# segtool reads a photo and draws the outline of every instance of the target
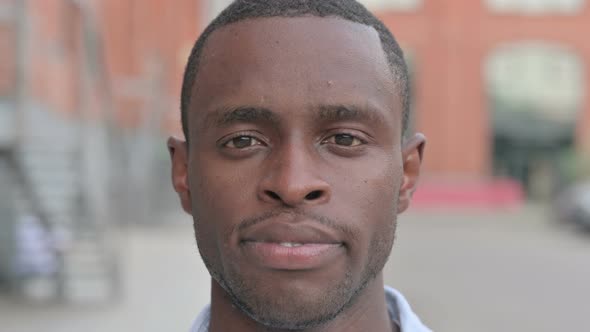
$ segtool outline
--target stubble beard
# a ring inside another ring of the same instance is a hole
[[[202,259],[211,276],[226,292],[233,305],[255,321],[271,329],[296,330],[303,330],[320,326],[328,323],[353,306],[366,287],[381,273],[393,246],[397,222],[395,219],[387,232],[377,232],[367,251],[368,258],[367,263],[360,275],[359,281],[355,283],[352,271],[349,269],[338,283],[330,287],[322,294],[315,298],[319,301],[309,302],[299,298],[281,298],[262,289],[255,284],[247,280],[231,267],[224,270],[222,266],[213,262],[197,243]],[[198,240],[198,228],[195,223],[195,235]]]

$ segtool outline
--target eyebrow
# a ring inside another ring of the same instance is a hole
[[[275,113],[268,109],[260,107],[248,106],[239,106],[241,107],[229,108],[221,108],[207,115],[202,125],[206,128],[212,125],[219,127],[226,127],[238,123],[254,123],[265,122],[273,124],[278,124],[279,120]]]
[[[225,127],[240,123],[269,123],[277,126],[280,122],[279,116],[271,110],[263,107],[251,106],[240,106],[238,107],[223,107],[216,110],[206,116],[203,122],[203,130],[212,126],[221,127]],[[321,105],[310,108],[314,110],[314,121],[323,122],[356,121],[377,125],[384,123],[385,119],[382,113],[375,109],[368,107],[365,108],[353,105],[336,104],[334,105]]]
[[[375,125],[383,123],[385,119],[382,113],[375,109],[368,107],[363,108],[353,105],[321,105],[317,114],[317,120],[327,122],[350,121],[368,122]]]

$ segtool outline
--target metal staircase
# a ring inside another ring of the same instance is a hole
[[[19,214],[15,205],[18,200],[17,197],[22,196],[22,192],[17,190],[21,188],[14,183],[14,178],[12,175],[12,167],[9,162],[5,152],[0,155],[0,284],[7,288],[12,287],[17,277],[14,270],[14,260],[16,253],[16,246],[14,233],[16,235],[16,221]]]
[[[34,215],[39,219],[47,230],[56,236],[58,244],[59,269],[52,282],[57,299],[69,301],[99,301],[112,299],[119,293],[118,250],[114,229],[116,225],[110,211],[111,178],[109,172],[111,165],[109,137],[106,122],[89,120],[82,104],[78,115],[69,117],[61,115],[39,101],[33,103],[26,92],[20,91],[14,110],[18,130],[18,134],[11,145],[0,149],[0,212],[3,220],[0,236],[0,282],[3,278],[15,289],[21,289],[26,280],[21,280],[12,272],[16,253],[15,233],[23,216]],[[82,90],[103,88],[109,82],[90,71],[84,70],[81,78]],[[83,32],[85,43],[98,43],[96,30],[86,25]],[[82,52],[88,65],[100,71],[105,69],[102,63],[97,63],[96,55]],[[22,60],[17,69],[17,74],[21,79],[21,89],[27,86],[26,60]],[[20,33],[27,34],[27,18],[24,14],[19,16]],[[27,59],[27,47],[20,49],[19,58]],[[82,16],[82,21],[85,25],[93,21]],[[94,50],[100,50],[99,45],[92,45]],[[90,14],[80,8],[82,15]]]
[[[117,263],[114,244],[108,237],[111,226],[100,217],[107,217],[97,210],[100,201],[107,193],[109,181],[97,184],[92,182],[91,178],[105,179],[107,174],[89,170],[88,163],[97,163],[106,166],[105,159],[98,151],[89,150],[88,140],[100,140],[100,137],[87,137],[94,132],[88,130],[86,125],[78,119],[65,119],[37,105],[29,107],[24,122],[29,125],[16,152],[19,166],[27,178],[35,194],[39,208],[45,214],[44,218],[59,239],[61,266],[56,282],[57,294],[62,298],[68,300],[93,300],[110,298],[117,294]]]

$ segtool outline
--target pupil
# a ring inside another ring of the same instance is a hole
[[[335,135],[335,140],[336,144],[341,145],[349,146],[353,144],[354,138],[350,135],[345,134]]]
[[[237,148],[243,148],[251,146],[252,138],[250,137],[242,136],[244,137],[238,137],[233,139],[234,146]]]

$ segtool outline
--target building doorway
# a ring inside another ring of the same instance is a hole
[[[534,199],[548,199],[563,183],[563,162],[574,147],[576,122],[580,113],[584,91],[583,66],[577,55],[557,45],[537,42],[524,42],[499,47],[489,56],[485,64],[485,77],[488,94],[488,101],[493,129],[493,171],[495,176],[512,178],[521,182],[529,198]]]

